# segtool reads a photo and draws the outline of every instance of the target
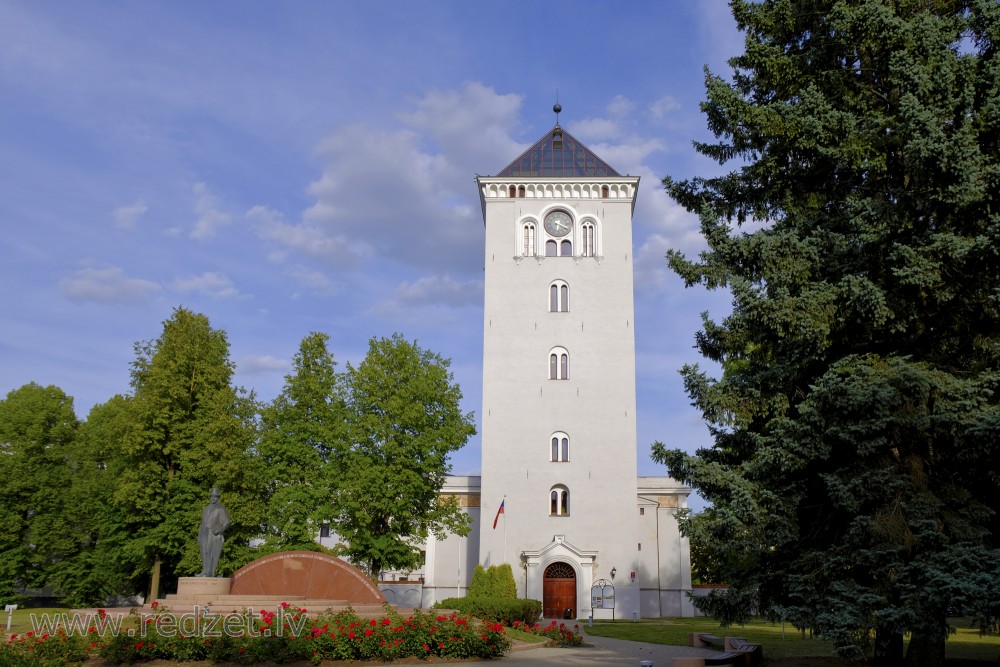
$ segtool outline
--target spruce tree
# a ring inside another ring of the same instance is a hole
[[[731,81],[708,72],[705,112],[717,142],[695,144],[700,153],[736,167],[719,177],[663,180],[669,195],[700,217],[708,248],[696,261],[672,250],[667,259],[686,284],[731,290],[734,309],[720,322],[706,317],[695,342],[702,355],[722,367],[716,379],[693,364],[682,371],[687,391],[709,425],[715,444],[692,455],[656,443],[653,456],[712,503],[712,511],[686,524],[715,572],[732,583],[727,599],[707,599],[702,608],[731,622],[749,611],[761,611],[832,638],[840,655],[891,664],[903,660],[903,633],[911,633],[905,660],[912,665],[942,665],[950,611],[974,615],[985,629],[996,629],[1000,583],[998,538],[1000,415],[1000,42],[1000,6],[992,0],[733,0],[733,14],[746,36],[745,53],[733,59]]]

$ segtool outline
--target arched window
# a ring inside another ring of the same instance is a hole
[[[605,199],[609,198],[609,188],[607,185],[603,185],[601,189],[601,197]]]
[[[511,198],[515,198],[516,196],[516,188],[514,185],[510,185],[508,191],[509,197]]]
[[[569,462],[569,439],[567,434],[562,432],[557,432],[552,435],[550,442],[550,462]]]
[[[535,225],[532,223],[528,223],[523,226],[522,233],[522,256],[535,256]]]
[[[551,349],[549,357],[549,379],[555,379],[564,380],[569,379],[569,360],[568,351],[564,348],[559,347]]]
[[[560,256],[568,257],[572,257],[572,243],[569,239],[561,240],[559,252]]]
[[[581,255],[587,257],[592,257],[596,255],[595,227],[592,221],[585,221],[581,227],[581,243],[582,241]]]
[[[558,246],[556,241],[552,240],[547,240],[545,247],[546,252],[545,253],[546,257],[553,257],[557,256],[558,252]]]
[[[519,186],[518,185],[517,193],[517,197],[520,198],[524,198],[525,196],[525,188],[523,185]]]
[[[556,485],[551,488],[550,495],[550,516],[568,516],[570,507],[569,502],[569,490],[563,485]]]
[[[551,282],[549,290],[549,312],[569,312],[569,291],[568,284],[560,280]]]

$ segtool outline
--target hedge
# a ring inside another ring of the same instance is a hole
[[[540,601],[527,599],[487,598],[467,598],[447,598],[436,604],[435,608],[455,610],[463,614],[513,627],[515,623],[534,625],[541,617],[542,605]]]

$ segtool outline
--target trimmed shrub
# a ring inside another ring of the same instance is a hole
[[[489,575],[482,565],[476,564],[467,596],[468,598],[484,598],[491,597]]]
[[[491,580],[492,588],[492,597],[498,598],[513,599],[517,599],[517,588],[512,569],[510,564],[506,563],[495,566],[491,566],[492,574]]]
[[[517,587],[510,564],[505,563],[500,565],[491,565],[487,570],[477,564],[474,571],[467,596],[469,598],[484,598],[517,599]]]
[[[452,609],[467,615],[513,627],[515,623],[534,625],[541,616],[542,606],[540,601],[536,600],[497,598],[448,598],[436,604],[435,608],[446,609]]]

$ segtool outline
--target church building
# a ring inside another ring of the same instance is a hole
[[[481,476],[451,476],[443,492],[455,496],[472,518],[472,533],[428,542],[420,596],[422,606],[466,593],[475,565],[511,564],[520,596],[541,600],[546,618],[638,618],[694,615],[686,594],[691,588],[689,544],[678,532],[677,512],[686,506],[691,489],[668,477],[637,477],[637,461],[632,219],[640,177],[622,175],[560,126],[556,104],[556,126],[496,175],[476,178],[485,226],[485,289]],[[390,602],[400,588],[386,586]]]

